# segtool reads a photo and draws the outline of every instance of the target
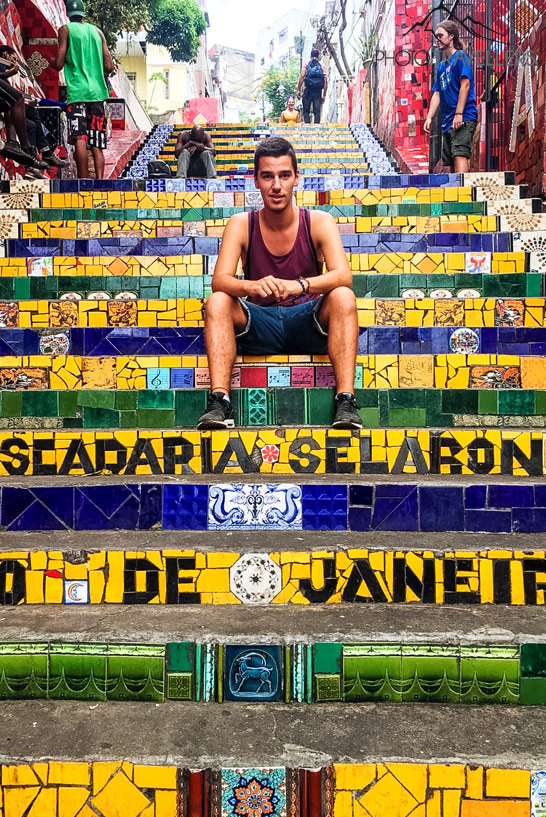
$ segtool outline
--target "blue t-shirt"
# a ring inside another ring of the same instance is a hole
[[[438,68],[436,81],[431,92],[440,92],[440,108],[442,123],[442,132],[448,132],[452,127],[453,119],[457,109],[461,79],[467,77],[470,81],[470,87],[463,114],[463,121],[477,121],[478,116],[472,68],[470,59],[464,51],[458,50],[447,60],[442,61]]]

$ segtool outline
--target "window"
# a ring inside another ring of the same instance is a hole
[[[263,56],[260,61],[260,65],[263,66],[265,63],[265,59]]]
[[[164,73],[165,79],[164,92],[164,96],[165,100],[170,98],[170,70],[165,70]]]
[[[271,56],[274,50],[274,40],[271,40],[270,43],[270,56]]]
[[[126,75],[127,79],[133,90],[134,91],[136,92],[136,73],[134,72],[127,72]]]
[[[288,30],[285,26],[285,28],[279,32],[279,45],[281,45],[287,41],[288,35]]]

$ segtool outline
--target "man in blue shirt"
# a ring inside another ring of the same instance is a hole
[[[442,144],[442,159],[444,164],[450,166],[451,171],[461,173],[468,172],[473,137],[477,126],[478,115],[471,62],[459,37],[457,25],[451,21],[445,21],[437,27],[435,35],[443,59],[438,68],[436,81],[432,89],[432,96],[428,115],[424,127],[426,133],[430,133],[431,121],[440,106],[443,139]]]

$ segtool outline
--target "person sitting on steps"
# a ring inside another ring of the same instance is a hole
[[[179,134],[175,147],[174,155],[178,159],[177,178],[188,178],[191,161],[192,167],[192,174],[201,173],[206,178],[216,178],[217,174],[214,157],[215,151],[210,135],[201,127],[195,126],[190,130],[184,131]]]
[[[212,281],[212,295],[208,298],[205,309],[205,338],[211,386],[207,409],[198,422],[198,429],[234,427],[234,415],[229,396],[230,379],[236,353],[251,355],[288,354],[329,355],[334,371],[336,389],[334,426],[341,428],[362,428],[353,394],[358,333],[356,302],[351,286],[352,275],[334,218],[324,211],[303,209],[293,205],[293,191],[299,180],[296,155],[291,144],[286,139],[273,137],[259,142],[254,155],[255,186],[261,191],[264,209],[233,215],[226,225]],[[244,279],[235,278],[239,258],[243,263]]]

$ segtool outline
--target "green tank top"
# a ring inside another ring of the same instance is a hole
[[[67,102],[92,102],[103,101],[108,98],[109,94],[103,71],[102,41],[98,30],[95,26],[88,23],[68,23],[68,46],[65,59],[64,72],[67,88]]]

